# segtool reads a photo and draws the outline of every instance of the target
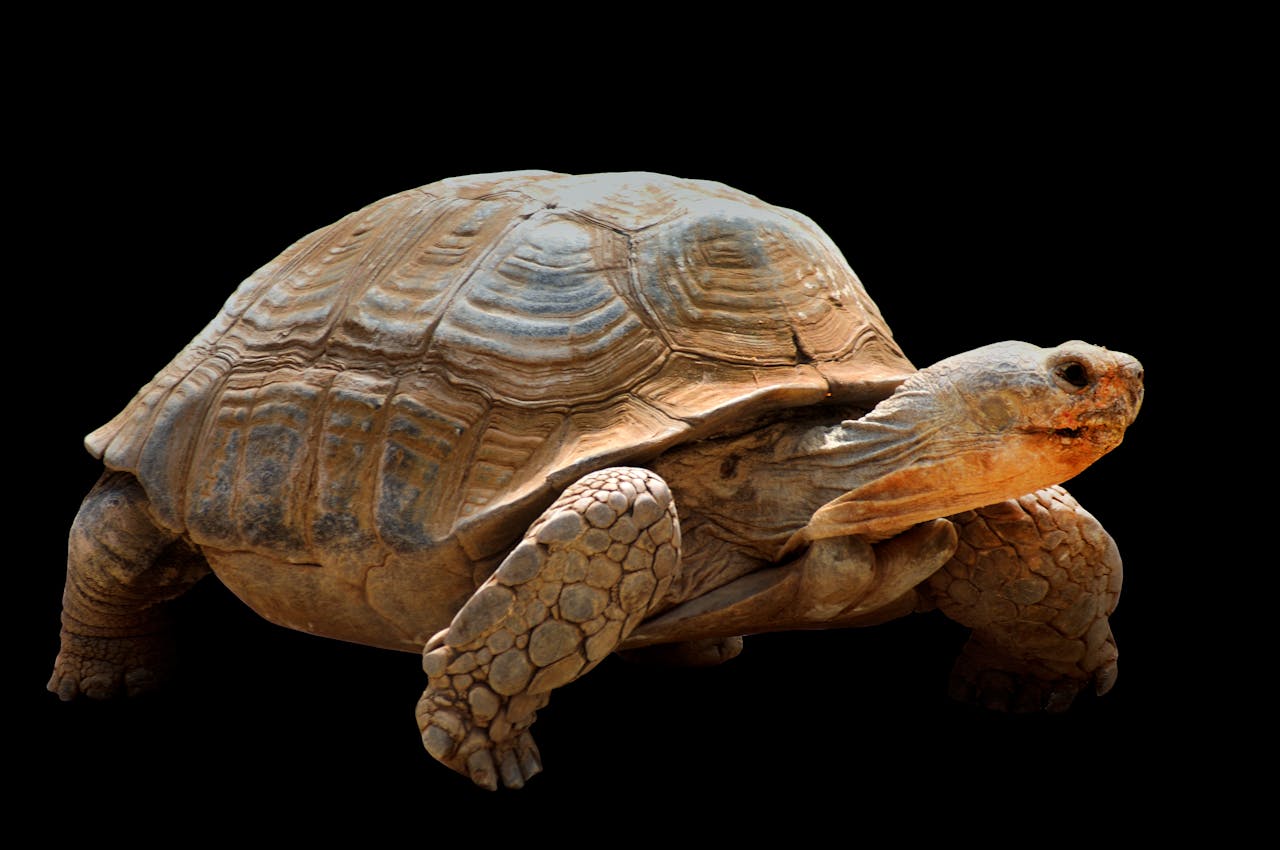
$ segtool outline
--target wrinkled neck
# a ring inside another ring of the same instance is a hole
[[[815,510],[835,497],[867,485],[897,469],[935,461],[943,446],[938,434],[950,424],[950,417],[940,399],[944,394],[936,387],[929,387],[921,380],[905,386],[862,418],[845,420],[836,425],[807,428],[779,441],[773,459],[775,463],[794,467],[807,477],[812,486],[812,496],[805,501]]]
[[[786,542],[809,524],[816,511],[851,492],[864,491],[896,470],[934,464],[939,445],[936,433],[947,425],[946,393],[919,383],[904,387],[865,416],[855,419],[779,423],[730,439],[691,444],[657,460],[653,468],[668,481],[676,495],[682,522],[711,523],[719,536],[769,562],[775,559]]]

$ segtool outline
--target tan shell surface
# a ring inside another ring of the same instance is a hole
[[[382,199],[300,240],[242,284],[214,321],[113,420],[87,437],[86,446],[109,467],[137,475],[163,523],[219,550],[254,552],[282,561],[367,567],[391,556],[425,564],[439,546],[458,544],[476,562],[503,551],[566,484],[594,468],[645,461],[668,447],[773,409],[818,403],[827,397],[877,396],[912,370],[871,300],[835,246],[810,220],[719,184],[640,173],[572,176],[542,172],[513,172],[445,180]]]

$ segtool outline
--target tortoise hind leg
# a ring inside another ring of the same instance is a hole
[[[583,675],[611,653],[665,596],[679,564],[679,529],[669,490],[659,477],[644,469],[614,468],[590,474],[575,484],[533,524],[520,543],[454,618],[449,628],[436,635],[424,648],[423,665],[430,680],[416,711],[425,747],[432,756],[486,788],[518,787],[541,770],[539,754],[528,731],[537,710],[547,704],[550,691]]]
[[[147,497],[138,482],[128,473],[106,472],[83,501],[69,537],[67,574],[63,598],[61,647],[47,688],[66,701],[81,695],[102,699],[125,693],[131,696],[152,689],[171,667],[173,655],[166,603],[187,590],[210,570],[199,552],[184,538],[158,525],[151,517]]]
[[[1116,680],[1118,651],[1107,620],[1118,602],[1122,576],[1121,562],[1115,543],[1098,522],[1061,487],[1049,487],[1030,495],[950,518],[959,528],[961,541],[954,558],[929,580],[927,593],[946,615],[974,630],[952,672],[951,696],[1000,711],[1065,711],[1082,688],[1091,683],[1099,695],[1108,692]]]

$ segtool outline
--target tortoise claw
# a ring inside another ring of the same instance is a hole
[[[1118,668],[1114,658],[1094,671],[1095,692],[1099,696],[1107,694],[1114,686],[1118,676]]]
[[[520,764],[526,781],[541,772],[543,768],[538,749],[532,738],[527,732],[520,736],[518,743],[520,754]]]
[[[63,635],[64,647],[57,657],[47,688],[65,702],[82,696],[99,700],[126,695],[132,697],[157,689],[173,665],[171,649],[165,642],[148,637],[134,638],[91,639],[72,635]]]
[[[503,785],[508,788],[517,789],[524,786],[524,776],[516,755],[512,749],[504,749],[501,755],[501,765],[500,769]]]
[[[492,754],[488,748],[482,748],[474,751],[468,758],[466,763],[467,773],[475,784],[490,791],[497,790],[497,775]]]

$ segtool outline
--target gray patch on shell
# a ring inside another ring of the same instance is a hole
[[[188,505],[187,526],[204,543],[232,544],[239,541],[239,530],[232,510],[235,486],[236,463],[230,461],[238,458],[240,451],[241,431],[232,429],[227,436],[226,446],[223,455],[228,461],[217,465],[211,494],[206,498],[194,497]]]
[[[279,424],[259,424],[250,429],[245,449],[244,466],[240,481],[239,521],[245,541],[272,550],[305,548],[305,541],[291,523],[288,508],[292,500],[291,494],[296,491],[292,461],[304,454],[302,435],[295,427]]]
[[[384,450],[380,471],[380,490],[376,513],[377,525],[384,541],[401,551],[418,551],[429,547],[435,542],[428,533],[422,521],[415,521],[410,510],[420,501],[425,490],[430,489],[439,473],[439,465],[433,462],[418,469],[421,486],[395,471],[408,464],[409,450],[393,441],[388,441]]]

